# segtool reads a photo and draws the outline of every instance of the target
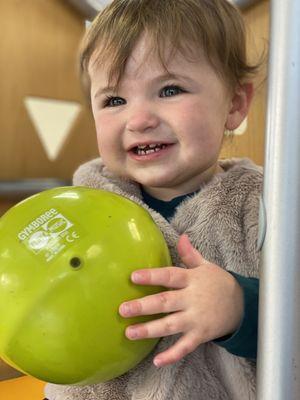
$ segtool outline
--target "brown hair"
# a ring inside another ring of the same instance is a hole
[[[167,71],[164,49],[170,51],[170,57],[178,50],[183,55],[188,58],[202,51],[214,69],[231,88],[251,77],[258,70],[258,65],[251,65],[247,62],[246,49],[245,29],[243,19],[238,9],[226,0],[114,0],[96,17],[83,39],[80,51],[80,73],[85,90],[90,91],[90,80],[88,70],[91,57],[95,55],[95,62],[108,65],[109,71],[109,86],[114,79],[116,90],[125,71],[126,62],[139,38],[145,31],[150,36],[152,45],[150,53],[155,52],[163,66]]]

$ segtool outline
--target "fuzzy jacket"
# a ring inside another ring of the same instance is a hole
[[[259,198],[262,186],[262,170],[247,159],[234,159],[219,162],[225,172],[215,175],[209,183],[204,184],[199,192],[185,199],[178,207],[170,222],[166,221],[161,215],[147,207],[143,202],[139,186],[131,181],[122,180],[109,172],[100,159],[96,159],[81,166],[74,175],[74,185],[90,187],[114,192],[129,198],[147,209],[163,233],[168,244],[174,265],[181,266],[176,250],[176,244],[180,235],[187,233],[194,247],[198,249],[206,259],[226,269],[248,277],[258,277],[259,255],[257,248]],[[235,356],[213,343],[202,344],[193,352],[177,363],[158,369],[153,364],[153,356],[170,346],[179,337],[175,335],[161,339],[153,352],[136,367],[120,377],[105,383],[81,387],[47,384],[45,396],[50,400],[254,400],[256,388],[255,379],[255,364],[248,360]]]

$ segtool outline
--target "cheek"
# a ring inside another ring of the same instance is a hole
[[[182,114],[184,121],[184,131],[186,135],[184,142],[189,152],[200,151],[208,152],[209,150],[218,152],[222,143],[224,132],[225,119],[221,112],[220,115],[210,102],[197,102],[196,104],[192,104],[187,108],[187,112]]]
[[[215,99],[213,98],[207,98],[206,101],[200,102],[190,107],[191,112],[189,122],[189,126],[196,131],[198,126],[198,130],[204,134],[216,136],[218,137],[223,135],[225,130],[226,117],[226,113],[225,108],[223,103],[221,104],[220,100]]]
[[[113,138],[114,127],[112,121],[112,119],[104,116],[99,116],[95,118],[95,124],[97,135],[98,146],[100,147],[101,146],[102,147],[109,143]]]
[[[98,151],[100,155],[103,159],[106,158],[106,155],[111,153],[110,146],[110,144],[106,137],[108,137],[105,132],[104,132],[100,129],[97,126],[97,137]]]
[[[181,116],[181,121],[186,133],[188,134],[190,133],[192,137],[204,137],[210,133],[213,123],[213,119],[210,114],[210,109],[207,103],[198,101],[200,102],[191,102],[190,104],[186,104],[186,107],[177,115]]]
[[[110,116],[100,115],[95,119],[95,123],[97,136],[98,150],[105,163],[110,164],[113,159],[119,159],[122,155],[122,148],[123,150],[122,141],[122,136],[118,122],[116,118],[115,120]]]

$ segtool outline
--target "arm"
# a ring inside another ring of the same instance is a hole
[[[11,367],[7,364],[1,359],[0,360],[0,381],[10,379],[16,378],[22,376],[24,375],[20,372]]]

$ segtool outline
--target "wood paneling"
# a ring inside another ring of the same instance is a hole
[[[0,180],[7,180],[25,178],[48,177],[70,178],[74,170],[80,163],[97,155],[97,150],[94,126],[90,112],[84,107],[72,129],[71,133],[57,159],[53,162],[49,161],[24,106],[24,96],[32,96],[80,102],[84,104],[76,69],[76,58],[79,41],[85,30],[84,19],[72,7],[62,0],[11,0],[1,1],[0,10],[1,35],[0,40],[0,67],[1,85],[0,108]]]
[[[261,70],[255,81],[256,93],[250,111],[248,121],[248,128],[246,134],[239,136],[235,136],[225,141],[222,153],[222,157],[246,157],[250,158],[258,164],[263,166],[264,156],[264,139],[265,125],[266,103],[266,82],[267,56],[269,36],[269,0],[262,0],[244,11],[244,16],[249,34],[248,35],[248,48],[250,60],[254,63],[264,55],[265,61]]]

